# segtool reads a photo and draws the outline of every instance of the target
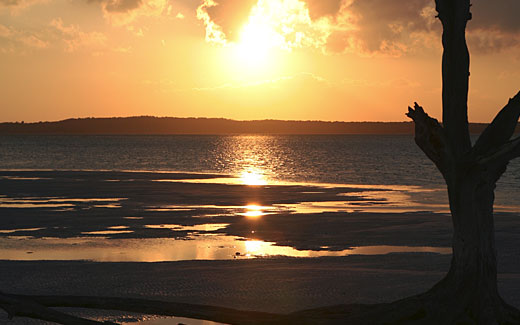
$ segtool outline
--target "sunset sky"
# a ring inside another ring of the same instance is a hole
[[[441,26],[437,19],[433,0],[80,0],[0,0],[0,121],[46,121],[77,117],[101,117],[147,115],[189,117],[223,117],[243,120],[267,119],[362,121],[404,121],[407,106],[418,100],[433,117],[440,118],[441,107],[440,92]],[[469,115],[472,122],[487,122],[520,88],[520,0],[474,0],[467,35],[471,54],[470,107]]]

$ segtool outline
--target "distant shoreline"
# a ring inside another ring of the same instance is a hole
[[[414,134],[414,126],[412,122],[344,122],[312,121],[264,120],[240,121],[221,118],[186,118],[141,116],[137,117],[89,118],[68,119],[60,121],[27,123],[19,122],[8,122],[0,123],[0,135],[135,135],[213,135],[236,134],[273,134],[286,135],[321,134],[325,135],[346,134]],[[470,133],[481,133],[488,123],[470,123]]]

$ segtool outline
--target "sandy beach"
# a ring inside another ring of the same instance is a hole
[[[447,273],[451,255],[444,250],[450,247],[451,221],[440,203],[428,199],[430,192],[407,188],[396,189],[376,187],[334,186],[303,184],[251,185],[234,184],[232,179],[221,181],[223,176],[175,173],[56,171],[2,171],[1,175],[0,276],[0,289],[8,293],[134,297],[212,305],[239,309],[279,313],[288,313],[303,309],[339,304],[388,302],[427,290]],[[520,307],[520,274],[518,212],[504,211],[496,214],[496,234],[499,263],[499,286],[502,296],[512,305]],[[105,313],[81,311],[80,315],[116,321],[136,321],[144,318],[126,313]],[[189,243],[194,251],[181,254],[165,254],[173,243]],[[144,250],[128,243],[158,241],[162,242],[158,252]],[[21,317],[9,322],[1,313],[0,323],[34,323]],[[356,247],[376,247],[360,255],[349,255]],[[383,246],[392,248],[397,252],[388,254],[377,250]],[[88,248],[97,254],[85,255]],[[420,251],[425,248],[442,253]],[[209,245],[207,239],[215,240]]]
[[[381,256],[357,256],[309,259],[272,258],[249,260],[215,261],[193,261],[150,263],[103,263],[72,261],[0,261],[0,286],[7,292],[30,294],[84,295],[145,298],[221,306],[247,310],[286,313],[308,308],[339,304],[388,302],[427,290],[442,277],[449,266],[449,256],[433,254],[392,254]],[[499,280],[500,293],[507,301],[516,307],[520,307],[520,274],[518,265],[512,266],[501,265]],[[9,323],[5,314],[0,315],[2,323],[22,324],[28,322],[20,317]],[[124,314],[113,313],[111,320],[124,320]],[[89,317],[103,317],[103,313],[82,312]]]

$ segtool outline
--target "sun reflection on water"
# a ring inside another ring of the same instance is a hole
[[[245,241],[245,246],[246,256],[261,256],[265,255],[265,252],[263,252],[263,249],[266,244],[265,242],[257,240],[248,240],[250,241]]]
[[[345,256],[358,254],[365,255],[375,255],[402,252],[426,252],[444,254],[451,254],[451,247],[420,247],[398,246],[365,246],[353,247],[342,250],[299,250],[290,246],[278,246],[273,242],[267,242],[256,239],[247,239],[243,237],[221,235],[217,234],[200,234],[188,238],[192,240],[180,240],[173,238],[109,238],[101,236],[97,236],[66,238],[35,238],[30,236],[0,237],[0,255],[3,259],[12,260],[89,260],[103,262],[154,262],[192,260],[222,260],[229,259],[286,256],[295,257]]]
[[[263,173],[259,171],[255,170],[249,170],[241,173],[240,178],[241,182],[246,185],[267,185],[267,181],[264,177]]]
[[[252,218],[257,218],[263,216],[267,214],[268,213],[264,212],[265,209],[269,209],[269,207],[256,205],[257,204],[250,204],[246,206],[245,207],[246,211],[243,213],[241,215]]]

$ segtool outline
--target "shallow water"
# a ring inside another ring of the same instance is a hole
[[[385,254],[399,252],[427,252],[449,254],[450,221],[444,214],[449,210],[440,190],[408,185],[353,185],[322,183],[275,182],[262,185],[247,185],[248,177],[224,177],[220,175],[135,172],[77,171],[0,171],[0,211],[3,215],[0,225],[0,258],[19,260],[82,260],[105,261],[143,261],[147,262],[201,259],[232,259],[281,256],[300,257],[341,256],[356,254]],[[498,207],[506,211],[515,211],[515,207]]]
[[[101,237],[87,238],[32,238],[28,237],[20,238],[12,237],[0,238],[0,255],[2,259],[15,260],[86,260],[104,262],[156,262],[190,260],[220,260],[284,256],[293,257],[314,257],[360,255],[378,255],[391,253],[414,252],[424,252],[444,254],[451,254],[451,247],[417,247],[384,245],[355,247],[338,251],[332,251],[325,247],[320,250],[299,250],[285,246],[276,246],[275,243],[258,240],[252,240],[234,236],[216,235],[194,235],[182,240],[163,238],[117,239],[109,239]]]

